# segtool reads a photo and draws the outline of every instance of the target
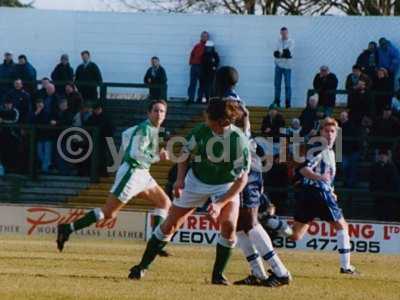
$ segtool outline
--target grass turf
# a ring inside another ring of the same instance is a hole
[[[213,263],[215,249],[211,247],[174,246],[169,244],[168,249],[174,256],[167,258],[158,258],[143,280],[136,282],[127,279],[128,271],[131,266],[139,261],[145,245],[141,242],[90,240],[72,238],[62,253],[57,253],[55,242],[47,238],[7,236],[2,235],[0,239],[0,300],[17,299],[148,299],[267,299],[323,300],[325,299],[400,300],[400,261],[399,256],[360,254],[353,254],[353,262],[363,275],[354,277],[339,274],[337,253],[317,252],[279,251],[280,256],[292,273],[294,280],[290,286],[276,289],[270,289],[263,287],[228,287],[214,286],[210,284],[210,274]],[[244,278],[248,273],[248,266],[240,251],[236,250],[226,274],[231,281]]]

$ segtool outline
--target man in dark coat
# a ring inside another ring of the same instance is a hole
[[[16,79],[14,82],[14,89],[13,89],[7,93],[5,97],[12,100],[14,107],[18,110],[20,114],[19,121],[20,123],[24,123],[28,122],[29,116],[31,112],[32,108],[31,101],[31,97],[24,89],[23,84],[21,79]]]
[[[108,145],[107,147],[106,137],[113,137],[114,131],[115,131],[111,121],[103,111],[103,107],[100,103],[96,103],[93,108],[93,113],[86,122],[86,126],[91,127],[95,127],[99,129],[100,139],[98,147],[98,152],[99,156],[98,161],[99,162],[98,166],[98,170],[101,176],[108,176],[107,169],[107,161],[108,163],[107,153]]]
[[[332,116],[334,105],[335,107],[336,95],[335,91],[338,85],[338,80],[335,74],[331,73],[328,66],[321,66],[320,71],[315,77],[313,81],[313,85],[314,89],[318,91],[319,99],[319,105],[323,107],[325,116]]]
[[[46,86],[46,94],[42,100],[43,100],[44,105],[44,109],[49,116],[50,117],[52,117],[57,111],[57,106],[59,101],[59,97],[56,93],[54,84],[51,83]]]
[[[16,78],[16,67],[13,61],[13,58],[12,53],[8,52],[7,51],[4,55],[4,60],[3,64],[0,65],[0,105],[4,99],[3,98],[8,91],[13,88],[13,82]]]
[[[318,96],[319,95],[315,94],[309,97],[308,103],[306,107],[302,112],[299,118],[300,119],[300,123],[302,128],[300,132],[300,136],[304,137],[308,137],[315,136],[317,133],[319,118],[317,114],[318,112]]]
[[[199,95],[199,99],[205,97],[207,102],[211,96],[212,91],[214,84],[216,72],[218,68],[220,59],[218,54],[215,50],[214,44],[212,41],[208,40],[205,45],[205,48],[201,64],[200,79],[200,85],[201,95]]]
[[[379,60],[377,48],[377,43],[373,41],[372,41],[368,44],[368,48],[363,51],[358,57],[356,63],[356,65],[360,66],[363,72],[366,73],[371,79],[375,74],[376,70],[379,64]]]
[[[151,87],[149,90],[149,96],[150,100],[162,99],[166,101],[167,81],[167,76],[165,70],[161,65],[158,57],[155,56],[151,58],[151,67],[147,71],[144,78],[144,83],[151,85],[163,85],[159,87]]]
[[[73,75],[74,75],[72,67],[71,67],[69,62],[69,58],[67,54],[63,54],[60,59],[60,63],[56,66],[51,75],[51,78],[55,83],[57,94],[61,96],[65,94],[65,86],[67,82],[69,82],[73,81]]]
[[[21,54],[18,58],[18,63],[16,66],[16,78],[20,78],[22,81],[26,91],[27,92],[33,97],[36,93],[36,84],[37,74],[36,70],[28,61],[26,56]]]
[[[263,118],[261,128],[261,134],[266,137],[273,137],[275,143],[279,142],[279,138],[285,136],[285,134],[281,132],[281,128],[285,129],[285,121],[282,114],[278,111],[275,105],[273,104],[270,109],[267,115]]]
[[[98,96],[97,88],[103,81],[101,72],[99,68],[95,63],[90,60],[90,52],[86,50],[81,53],[81,57],[84,62],[78,66],[75,73],[75,83],[84,100],[91,100],[89,101],[97,100]]]

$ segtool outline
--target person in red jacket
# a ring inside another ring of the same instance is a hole
[[[197,83],[200,79],[201,67],[202,60],[205,48],[205,45],[209,38],[209,34],[207,31],[203,31],[201,34],[200,40],[193,48],[191,52],[190,57],[189,63],[191,67],[190,74],[190,84],[188,88],[188,94],[189,102],[194,102],[195,95],[196,91]],[[197,102],[201,102],[200,96],[204,93],[201,90],[201,84],[198,91],[198,97]]]

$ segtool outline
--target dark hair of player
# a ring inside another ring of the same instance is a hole
[[[233,67],[229,66],[224,66],[220,68],[219,68],[216,74],[216,95],[219,97],[224,97],[225,93],[233,88],[237,83],[239,79],[239,75],[237,70]]]
[[[149,105],[147,111],[150,112],[152,111],[153,107],[157,104],[163,104],[167,110],[167,102],[165,100],[159,99],[157,100],[152,100]]]
[[[241,108],[239,103],[235,100],[226,99],[218,98],[211,99],[206,111],[209,120],[214,121],[220,121],[221,124],[225,125],[234,124],[235,122],[243,117],[243,111]]]

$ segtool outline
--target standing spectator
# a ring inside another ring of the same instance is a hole
[[[377,212],[378,219],[384,221],[399,221],[399,216],[398,212],[400,207],[398,197],[388,196],[383,195],[382,193],[398,193],[400,190],[400,182],[398,170],[394,164],[390,161],[389,152],[386,148],[381,148],[378,153],[378,158],[371,168],[370,177],[370,191],[376,193],[374,197],[375,205],[374,211]]]
[[[3,64],[0,65],[0,106],[3,100],[3,98],[6,93],[11,89],[12,89],[13,84],[13,80],[15,80],[16,76],[16,65],[14,64],[13,57],[11,52],[6,52],[4,55],[4,59]]]
[[[362,73],[361,69],[362,68],[357,65],[354,65],[352,68],[352,73],[349,74],[346,79],[345,88],[349,94],[350,94],[353,89],[357,86],[359,80]]]
[[[47,129],[37,129],[37,155],[40,162],[41,168],[42,173],[48,173],[52,160],[52,149],[51,132]],[[31,123],[34,125],[50,125],[50,114],[45,109],[45,105],[42,99],[37,99],[35,109],[31,117]]]
[[[217,97],[225,98],[226,97],[232,97],[232,98],[240,100],[240,98],[236,92],[235,89],[236,85],[238,82],[239,78],[239,74],[235,68],[230,66],[223,66],[217,70],[216,75],[215,93]]]
[[[190,84],[188,88],[188,97],[189,102],[194,102],[196,91],[197,83],[200,79],[201,75],[201,65],[204,52],[205,48],[205,45],[209,38],[209,34],[206,30],[201,33],[200,41],[193,48],[191,52],[190,57],[189,63],[191,67],[190,72]],[[203,93],[201,89],[201,84],[198,91],[197,102],[201,102],[201,96]]]
[[[280,106],[281,89],[282,77],[284,78],[285,90],[285,100],[286,108],[289,108],[291,105],[291,78],[292,58],[294,47],[294,40],[290,39],[289,36],[288,30],[286,27],[282,27],[280,31],[280,38],[279,38],[273,54],[275,58],[275,95],[274,102],[279,108]]]
[[[317,135],[317,133],[319,118],[317,114],[318,112],[318,94],[313,94],[315,95],[311,95],[309,99],[306,107],[302,112],[299,118],[300,119],[300,123],[302,128],[300,132],[300,135],[307,138],[310,137]]]
[[[361,53],[358,57],[356,63],[362,70],[363,72],[369,76],[369,78],[373,78],[374,77],[379,64],[379,58],[377,48],[377,43],[373,41],[372,41],[368,44],[368,48]]]
[[[388,72],[385,68],[379,68],[376,73],[376,75],[373,79],[372,88],[373,93],[374,91],[374,100],[375,112],[377,115],[381,115],[383,111],[384,107],[388,106],[392,107],[392,101],[393,87],[390,80]]]
[[[261,132],[265,137],[273,137],[275,143],[279,142],[279,138],[285,136],[285,134],[281,133],[281,129],[284,130],[285,128],[285,121],[282,114],[275,108],[277,107],[272,106],[267,115],[267,116],[264,117],[262,121]]]
[[[63,54],[60,59],[60,63],[56,66],[51,75],[52,80],[55,82],[56,90],[57,94],[61,96],[64,95],[66,82],[70,82],[73,81],[73,69],[70,65],[69,60],[69,58],[67,54]]]
[[[51,83],[46,86],[46,94],[43,99],[44,106],[44,110],[48,113],[50,117],[54,115],[55,114],[57,110],[57,106],[59,101],[59,98],[56,92],[54,84]]]
[[[81,53],[81,56],[83,63],[78,66],[75,75],[75,83],[84,100],[89,100],[93,101],[98,99],[98,93],[97,88],[103,81],[101,72],[98,66],[93,62],[91,60],[89,51],[86,50]]]
[[[348,107],[350,115],[349,117],[356,126],[360,126],[364,118],[370,116],[371,109],[370,108],[371,105],[369,89],[367,82],[365,78],[360,78],[357,84],[349,96],[348,101]]]
[[[37,99],[44,99],[46,95],[47,92],[46,91],[47,86],[53,82],[47,77],[43,77],[40,81],[41,88],[36,92],[35,97],[32,97],[33,103],[32,107],[34,107],[36,106],[35,101]]]
[[[214,86],[216,72],[218,68],[220,59],[218,54],[215,49],[213,41],[208,40],[206,43],[201,65],[200,78],[200,89],[202,93],[199,97],[202,100],[203,96],[206,98],[207,102],[212,95],[213,86]]]
[[[14,89],[13,89],[6,94],[6,98],[11,99],[13,103],[15,108],[19,111],[20,116],[19,117],[19,121],[23,123],[26,123],[29,119],[29,118],[32,108],[30,95],[24,90],[23,84],[21,79],[16,79],[14,82]]]
[[[379,40],[378,54],[379,60],[378,68],[384,68],[388,71],[390,80],[391,80],[392,89],[395,89],[394,83],[400,63],[400,58],[399,51],[394,47],[392,43],[385,38],[381,37]]]
[[[18,141],[18,136],[17,132],[15,128],[0,127],[0,169],[8,171],[14,171],[16,168],[17,157]],[[3,104],[0,108],[0,124],[8,124],[12,125],[17,123],[19,119],[19,112],[14,106],[12,99],[6,98]]]
[[[104,114],[102,104],[98,103],[94,105],[92,115],[87,119],[86,125],[98,128],[100,137],[99,146],[98,144],[99,149],[98,153],[99,155],[98,159],[99,163],[98,165],[98,169],[100,176],[108,176],[107,169],[107,164],[108,160],[107,153],[107,148],[108,150],[106,139],[108,137],[113,137],[114,129],[110,119]]]
[[[358,180],[358,165],[360,160],[361,150],[360,138],[362,135],[360,126],[356,126],[354,123],[349,120],[348,112],[344,111],[340,113],[340,125],[342,132],[343,141],[342,146],[342,163],[344,175],[344,187],[349,188],[353,188],[357,186]]]
[[[313,86],[315,90],[317,90],[319,97],[319,105],[323,107],[325,117],[326,116],[330,116],[332,115],[336,100],[336,91],[338,84],[338,80],[335,74],[331,73],[328,66],[321,66],[320,71],[315,77],[313,81]]]
[[[25,89],[31,96],[32,98],[36,93],[36,81],[37,75],[36,70],[28,61],[26,56],[21,54],[18,58],[18,63],[16,66],[16,78],[20,78],[23,82]]]
[[[160,85],[157,87],[150,87],[149,92],[149,96],[150,100],[154,100],[161,99],[166,100],[167,90],[167,77],[165,69],[160,65],[160,61],[158,57],[154,56],[151,59],[151,67],[147,71],[144,78],[144,83],[151,85]]]
[[[68,103],[68,107],[71,112],[72,112],[74,116],[80,111],[83,105],[83,99],[77,88],[73,82],[70,82],[66,84],[65,89],[65,95]]]

